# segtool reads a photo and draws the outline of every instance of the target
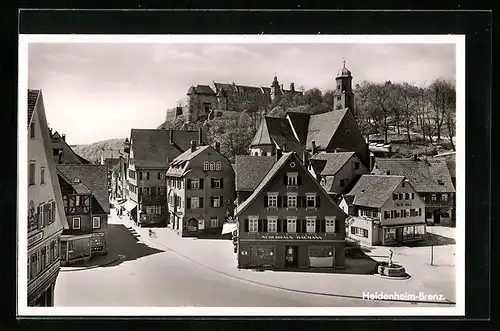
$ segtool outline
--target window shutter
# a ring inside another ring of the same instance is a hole
[[[191,189],[191,179],[188,178],[187,181],[187,189]]]
[[[263,195],[264,199],[264,207],[266,207],[267,209],[268,205],[268,199],[267,195]]]
[[[300,187],[301,183],[301,177],[299,174],[297,177],[297,185],[299,185]]]
[[[204,198],[202,197],[200,197],[199,200],[199,208],[205,208],[203,206],[203,202]]]
[[[286,207],[284,208],[288,207],[288,196],[283,196],[283,207]]]
[[[320,197],[318,194],[316,197],[316,207],[319,208],[320,206]]]
[[[267,219],[263,219],[262,222],[262,226],[263,224],[262,229],[263,227],[262,231],[263,230],[262,232],[268,232],[268,223]]]
[[[223,196],[219,196],[219,208],[222,208],[223,207],[223,203],[224,201]]]
[[[276,230],[278,233],[283,232],[282,229],[282,220],[278,219],[277,222],[277,228]]]
[[[363,229],[365,239],[366,238],[368,238],[368,230],[367,229]]]
[[[191,199],[189,196],[186,200],[187,202],[186,209],[190,209],[191,207]]]
[[[161,178],[161,172],[158,172],[157,175],[157,179],[160,180]]]
[[[301,208],[302,197],[301,196],[297,196],[297,208]]]
[[[151,173],[147,172],[147,180],[151,179],[150,178],[150,174]]]
[[[320,233],[321,231],[321,220],[317,219],[316,218],[315,225],[315,231],[316,233]]]
[[[283,177],[283,185],[285,185],[285,187],[288,183],[288,179],[286,173]]]
[[[200,189],[203,189],[204,187],[204,180],[205,179],[201,178],[199,180],[199,185]]]
[[[223,179],[221,176],[220,181],[220,188],[223,188]]]
[[[282,232],[286,233],[287,231],[287,219],[283,219],[282,221],[281,219],[282,225]]]
[[[351,234],[355,234],[355,227],[351,226]],[[336,232],[338,232],[337,227],[337,221],[336,224]]]
[[[56,221],[55,220],[55,207],[56,209],[55,201],[53,201],[52,204],[52,222]]]
[[[326,220],[321,220],[320,223],[320,233],[326,233]]]
[[[210,182],[211,180],[211,188],[214,188],[214,178],[211,178]]]
[[[340,231],[340,226],[339,226],[340,224],[339,219],[335,219],[335,233],[339,233]],[[352,231],[352,227],[351,229],[351,233],[353,233]]]
[[[214,198],[212,195],[210,198],[210,207],[214,207]]]
[[[258,228],[257,226],[258,230],[256,231],[261,232],[262,232],[263,225],[262,222],[263,220],[262,219],[258,219]]]
[[[277,207],[280,208],[281,206],[281,196],[278,195],[277,198]]]
[[[307,198],[306,196],[302,196],[302,207],[305,208],[307,207]]]
[[[248,219],[244,219],[244,232],[249,232],[249,221]]]
[[[302,221],[302,232],[305,233],[307,232],[307,220],[305,219],[303,220]]]

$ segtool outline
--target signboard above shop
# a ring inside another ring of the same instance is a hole
[[[322,234],[313,234],[293,233],[285,233],[281,234],[262,234],[259,239],[268,240],[322,240],[326,237]]]

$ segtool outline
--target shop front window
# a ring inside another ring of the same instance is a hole
[[[394,242],[396,239],[396,229],[384,229],[384,242],[386,243],[390,242]]]

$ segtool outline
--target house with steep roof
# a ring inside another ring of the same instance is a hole
[[[108,231],[107,219],[110,212],[109,197],[107,182],[107,169],[105,165],[83,164],[59,164],[56,169],[63,198],[63,205],[69,227],[65,228],[61,236],[61,263],[68,265],[80,261],[89,259],[95,255],[106,255],[108,251],[107,247]]]
[[[201,237],[206,233],[220,234],[229,212],[233,209],[235,193],[234,188],[234,171],[228,159],[220,153],[220,144],[214,142],[214,146],[206,145],[198,145],[196,141],[191,141],[191,147],[172,161],[166,173],[167,179],[167,196],[170,221],[169,227],[183,237],[190,236]]]
[[[278,159],[267,172],[248,198],[236,207],[235,212],[238,222],[238,268],[262,268],[298,270],[300,269],[317,268],[325,270],[340,269],[345,266],[345,221],[346,215],[330,197],[311,174],[295,152],[289,152],[281,155],[278,149]]]
[[[51,141],[43,100],[42,91],[29,89],[27,94],[28,104],[27,114],[28,157],[27,220],[27,299],[27,306],[54,306],[54,289],[60,269],[60,239],[63,228],[68,226],[64,212],[62,196],[57,177],[56,168],[53,156]]]
[[[310,159],[308,169],[311,173],[320,183],[327,193],[336,201],[338,197],[351,189],[359,178],[364,174],[369,173],[369,169],[361,161],[354,152],[340,152],[338,153],[319,153],[315,155]]]
[[[425,216],[427,224],[440,224],[446,226],[455,226],[454,214],[453,209],[454,209],[455,191],[448,167],[445,161],[429,159],[420,159],[415,157],[411,159],[396,159],[376,158],[372,172],[373,174],[382,175],[393,175],[404,176],[408,178],[425,203]]]
[[[343,210],[348,210],[349,214],[346,224],[347,236],[352,239],[366,245],[397,245],[424,239],[426,234],[424,213],[425,205],[410,181],[403,176],[364,174],[357,182],[350,192],[343,197],[340,205]]]
[[[302,151],[307,150],[313,155],[319,152],[346,152],[350,151],[355,152],[357,156],[367,168],[370,162],[369,157],[369,150],[365,140],[362,135],[352,114],[347,108],[343,108],[325,113],[312,115],[289,112],[285,119],[277,118],[265,117],[255,135],[249,147],[250,155],[276,155],[276,150],[287,151],[295,151],[302,158]]]
[[[82,157],[76,153],[66,141],[66,134],[60,134],[56,130],[53,134],[51,129],[49,129],[52,145],[53,157],[56,164],[91,164],[91,162]]]
[[[235,179],[236,201],[236,205],[243,203],[253,192],[277,160],[276,156],[257,156],[239,155],[235,157]]]
[[[141,129],[132,129],[130,139],[124,151],[128,153],[127,172],[128,200],[123,205],[129,215],[139,226],[148,225],[167,225],[168,219],[166,187],[166,179],[165,174],[173,160],[191,147],[191,141],[198,141],[202,143],[206,141],[206,136],[202,130],[196,131]]]

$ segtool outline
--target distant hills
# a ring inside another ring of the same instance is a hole
[[[93,163],[100,161],[101,155],[107,151],[113,150],[114,151],[121,151],[123,154],[123,143],[126,138],[120,138],[116,139],[112,139],[100,141],[91,144],[73,145],[71,147],[77,154],[88,160]]]

